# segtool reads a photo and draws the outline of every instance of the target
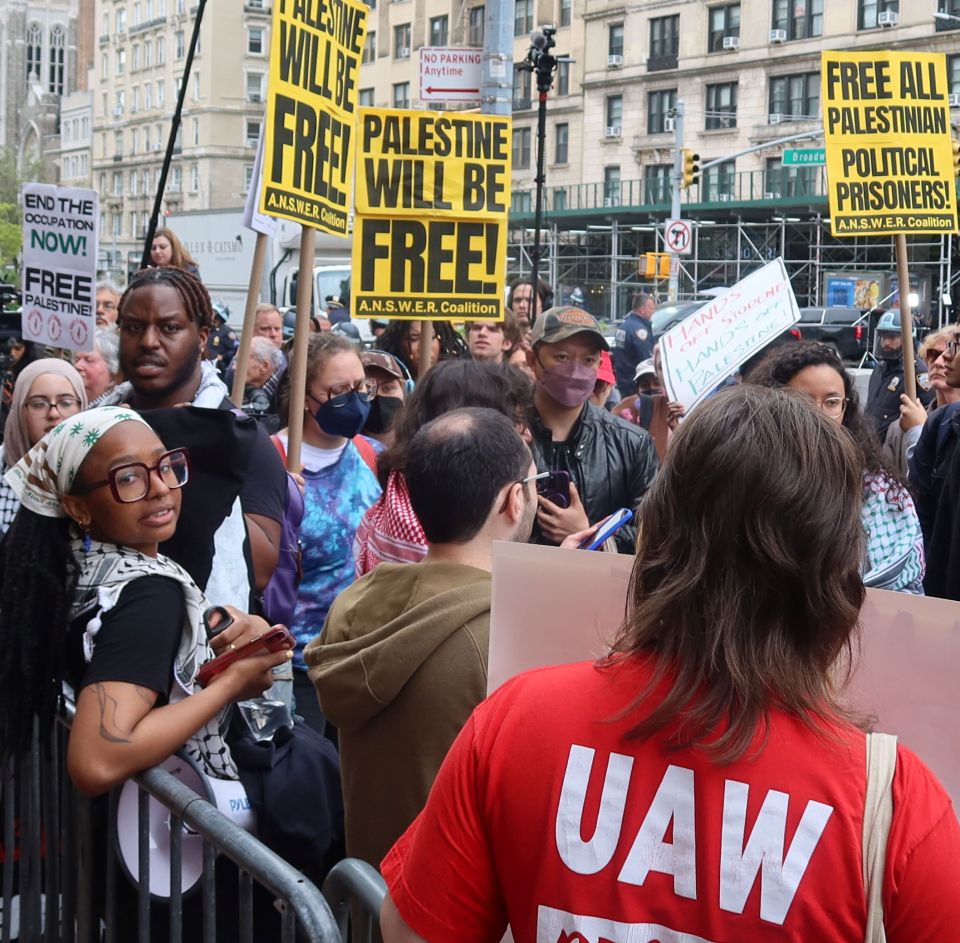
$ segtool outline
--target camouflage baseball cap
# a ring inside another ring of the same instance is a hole
[[[532,329],[531,344],[545,343],[550,344],[565,340],[577,334],[588,333],[595,337],[603,350],[609,350],[609,345],[596,319],[586,311],[573,305],[553,307],[538,317]]]

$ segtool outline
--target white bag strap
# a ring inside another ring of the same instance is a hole
[[[866,894],[867,916],[865,943],[885,943],[886,939],[883,923],[882,893],[888,838],[893,815],[892,782],[896,766],[897,738],[893,735],[875,733],[867,734],[866,751],[867,777],[862,842],[863,880]]]

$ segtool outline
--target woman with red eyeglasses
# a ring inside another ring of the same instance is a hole
[[[23,504],[0,546],[0,756],[20,756],[29,748],[36,717],[43,737],[52,726],[63,681],[68,680],[78,694],[68,750],[68,770],[79,789],[97,795],[182,749],[210,778],[237,779],[236,768],[220,728],[227,707],[235,701],[257,696],[272,684],[271,669],[292,656],[283,651],[236,661],[201,689],[196,682],[197,670],[213,653],[238,647],[268,629],[264,620],[231,610],[234,622],[208,642],[203,616],[208,604],[184,569],[158,552],[158,545],[173,535],[181,506],[180,489],[189,479],[189,457],[184,449],[168,450],[141,416],[123,407],[102,407],[84,411],[57,424],[7,473],[6,480]]]

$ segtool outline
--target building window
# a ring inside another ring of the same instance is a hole
[[[184,57],[185,52],[184,31],[176,31],[174,35],[175,55],[175,60],[178,61]]]
[[[138,145],[139,133],[137,128],[133,128],[131,132],[131,149],[130,151],[131,155],[135,155],[138,150]]]
[[[513,79],[513,110],[528,110],[531,106],[531,73],[515,65]]]
[[[201,96],[201,86],[200,75],[198,71],[193,74],[194,83],[194,87],[193,96],[194,100],[199,100]]]
[[[164,126],[158,123],[155,127],[155,140],[154,149],[160,151],[164,146]],[[179,153],[180,147],[180,130],[178,127],[177,137],[175,141],[175,148],[177,153]]]
[[[735,128],[737,107],[738,84],[735,82],[707,85],[705,130],[713,130]]]
[[[529,169],[531,157],[531,128],[513,129],[512,144],[512,165],[513,169]]]
[[[253,181],[254,165],[250,164],[245,164],[243,169],[244,175],[243,192],[247,194],[253,185]]]
[[[169,190],[173,193],[179,193],[182,188],[182,169],[178,166],[171,167],[171,175],[169,183]]]
[[[858,29],[871,29],[879,26],[879,13],[890,12],[899,13],[899,0],[859,0],[858,23]]]
[[[713,7],[708,10],[709,29],[708,34],[708,52],[716,52],[723,50],[723,40],[728,37],[740,37],[740,3],[722,6]]]
[[[648,204],[655,204],[669,202],[671,195],[671,176],[673,169],[672,164],[654,164],[644,166],[644,202]]]
[[[152,43],[148,40],[144,42],[143,51],[143,62],[144,68],[151,68],[153,63],[153,50]]]
[[[368,63],[373,62],[376,57],[376,31],[368,31],[362,53],[362,63]]]
[[[393,108],[409,108],[410,100],[410,82],[393,83]]]
[[[121,215],[117,212],[113,212],[111,215],[111,233],[113,238],[119,238],[121,235],[121,228],[122,224],[121,219]]]
[[[818,183],[819,171],[817,167],[783,167],[781,158],[767,158],[765,167],[764,199],[778,199],[784,197],[811,196],[820,195]]]
[[[936,19],[936,30],[940,31],[960,29],[960,0],[938,0],[937,7],[937,13],[947,14],[951,18]]]
[[[261,121],[247,119],[245,122],[245,141],[247,146],[256,148],[260,137]]]
[[[675,15],[655,18],[650,19],[650,50],[648,62],[648,70],[676,68],[679,46],[679,14]]]
[[[124,90],[115,91],[115,104],[113,113],[115,117],[122,117],[125,111],[125,94]]]
[[[556,92],[558,96],[564,96],[569,95],[570,62],[560,62],[557,69]]]
[[[263,75],[260,73],[248,72],[246,75],[246,81],[247,99],[249,102],[258,103],[263,100]]]
[[[190,188],[191,192],[198,192],[200,188],[200,179],[199,166],[196,164],[191,164],[191,171]]]
[[[129,215],[130,219],[130,236],[137,236],[137,211],[131,211]]]
[[[622,95],[615,95],[607,96],[605,102],[605,113],[607,133],[611,136],[619,136],[621,132],[623,109],[623,100]]]
[[[164,80],[158,80],[156,85],[157,91],[156,101],[158,109],[164,107],[165,97],[165,85]]]
[[[112,176],[112,196],[123,196],[122,173],[118,171],[115,171]]]
[[[785,30],[790,40],[821,36],[823,28],[823,0],[773,0],[773,15],[772,28]]]
[[[555,164],[568,164],[568,151],[569,125],[566,123],[560,123],[555,126],[555,137],[554,160]]]
[[[611,165],[604,167],[604,206],[611,206],[619,205],[621,201],[620,196],[620,186],[621,178],[619,165]]]
[[[133,5],[133,27],[139,26],[141,19],[141,6],[139,2],[135,2]]]
[[[262,55],[264,51],[264,30],[261,28],[249,28],[247,32],[247,52],[252,55]]]
[[[118,49],[116,56],[116,67],[115,72],[117,76],[125,74],[126,56],[126,49]]]
[[[199,118],[192,118],[192,142],[194,146],[198,146],[200,142],[200,135]]]
[[[552,209],[556,212],[566,212],[568,204],[567,198],[568,194],[567,189],[562,187],[553,188],[552,195]]]
[[[559,27],[565,27],[570,26],[572,21],[572,0],[560,0],[559,21]]]
[[[155,44],[156,52],[156,61],[158,66],[165,64],[165,37],[156,38]]]
[[[534,19],[533,0],[515,0],[514,36],[525,36],[532,31]]]
[[[469,45],[477,47],[482,47],[484,43],[485,6],[474,6],[469,10],[468,19],[468,41]]]
[[[58,24],[53,27],[50,36],[50,50],[48,88],[49,92],[56,95],[62,95],[64,91],[65,34],[62,26]]]
[[[736,190],[735,160],[729,160],[708,169],[702,174],[702,190],[703,198],[709,202],[715,202],[722,198],[733,197]]]
[[[785,120],[815,120],[819,117],[820,105],[820,74],[816,72],[793,75],[771,77],[770,82],[769,113],[769,122],[774,123]]]
[[[359,90],[359,107],[373,107],[374,103],[374,88],[364,88]]]
[[[960,93],[960,55],[952,55],[947,57],[948,92],[952,94],[956,94]]]
[[[144,110],[152,110],[152,87],[151,83],[145,83],[143,87],[143,102]]]
[[[447,45],[448,35],[448,15],[442,15],[430,19],[429,27],[430,45],[437,47],[443,47]]]
[[[136,86],[131,89],[131,112],[136,114],[139,110],[140,98],[140,88]]]
[[[26,42],[26,75],[28,82],[32,77],[39,81],[41,76],[42,32],[40,24],[34,23],[28,28]]]
[[[675,106],[677,93],[676,89],[666,89],[652,92],[648,94],[648,114],[647,131],[651,134],[666,133],[668,129],[666,121],[668,114]]]
[[[411,53],[410,30],[410,23],[398,25],[394,27],[394,59],[404,59],[409,58]]]
[[[106,81],[109,77],[109,59],[107,54],[101,54],[101,79]]]
[[[610,24],[608,31],[608,56],[623,56],[624,46],[624,27],[623,23]]]
[[[116,32],[119,33],[124,33],[126,30],[126,9],[122,7],[116,10],[115,16]]]

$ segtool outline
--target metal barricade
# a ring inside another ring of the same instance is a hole
[[[65,755],[69,731],[64,720],[44,742],[36,736],[29,754],[4,768],[0,798],[3,807],[2,910],[0,914],[0,943],[128,943],[161,943],[159,932],[151,937],[152,916],[163,916],[162,943],[195,940],[210,943],[227,938],[245,943],[278,942],[343,943],[339,928],[322,894],[306,877],[164,769],[154,768],[137,775],[139,880],[136,888],[121,871],[116,845],[115,824],[119,790],[114,790],[106,801],[85,798],[74,788],[66,773]],[[159,901],[149,893],[150,838],[146,814],[151,796],[168,811],[170,830],[170,897]],[[182,846],[185,829],[202,840],[202,876],[194,896],[200,896],[199,916],[185,922],[181,892]],[[254,931],[255,919],[268,921],[270,932]],[[232,886],[232,872],[224,877],[224,869],[236,869],[236,886]],[[228,916],[218,935],[218,917]]]
[[[323,883],[323,894],[336,919],[341,937],[345,941],[349,939],[354,943],[371,943],[374,938],[374,931],[379,925],[379,915],[386,893],[386,885],[380,873],[367,862],[357,859],[346,859],[333,867]],[[347,937],[351,916],[354,922],[353,933]]]

